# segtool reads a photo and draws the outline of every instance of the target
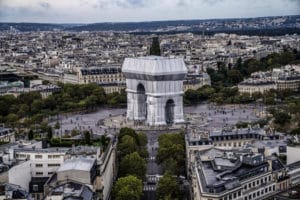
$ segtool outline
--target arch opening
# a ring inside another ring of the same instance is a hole
[[[138,120],[141,120],[142,121],[146,119],[147,113],[147,107],[146,103],[147,97],[145,93],[145,88],[143,84],[139,83],[137,87],[137,95],[138,111]]]
[[[165,116],[166,124],[173,124],[174,122],[174,110],[175,104],[173,99],[169,99],[166,103],[165,110]]]

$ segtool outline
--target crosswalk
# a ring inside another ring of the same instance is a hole
[[[147,182],[150,183],[158,183],[158,182],[160,178],[159,176],[153,175],[148,175],[147,178]]]
[[[159,181],[159,179],[163,176],[159,175],[147,175],[146,178],[146,182],[145,182],[143,187],[143,191],[156,191],[157,185],[157,184]]]
[[[147,158],[147,161],[155,161],[156,157],[155,159],[155,156],[149,156],[151,157]]]
[[[143,191],[156,191],[157,186],[155,185],[144,185],[143,187]]]

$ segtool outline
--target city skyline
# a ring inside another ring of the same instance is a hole
[[[296,0],[266,0],[260,1],[256,0],[250,1],[243,0],[239,1],[229,0],[203,0],[199,1],[195,0],[166,0],[162,2],[158,0],[72,0],[66,0],[62,1],[54,0],[50,1],[32,0],[25,1],[17,0],[0,0],[0,22],[26,22],[49,23],[86,23],[109,22],[127,22],[150,21],[173,20],[207,19],[224,18],[245,18],[271,16],[296,15],[299,14],[300,6],[300,2]]]

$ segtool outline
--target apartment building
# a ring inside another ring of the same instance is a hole
[[[233,199],[244,200],[267,199],[280,191],[279,184],[281,184],[283,180],[287,180],[290,178],[286,175],[284,166],[277,158],[273,158],[274,160],[269,160],[259,153],[254,153],[247,149],[235,151],[222,150],[214,148],[194,152],[195,156],[195,161],[190,169],[192,173],[191,173],[193,193],[193,198],[197,200],[235,200]],[[278,172],[282,172],[282,176],[274,176]]]

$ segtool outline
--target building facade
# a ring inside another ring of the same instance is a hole
[[[192,168],[192,175],[193,199],[202,200],[252,200],[268,199],[284,188],[280,188],[283,182],[288,185],[288,182],[281,180],[289,180],[289,176],[285,172],[285,168],[278,158],[271,159],[265,158],[261,153],[254,153],[248,150],[232,151],[221,150],[213,148],[195,152],[196,159]]]

